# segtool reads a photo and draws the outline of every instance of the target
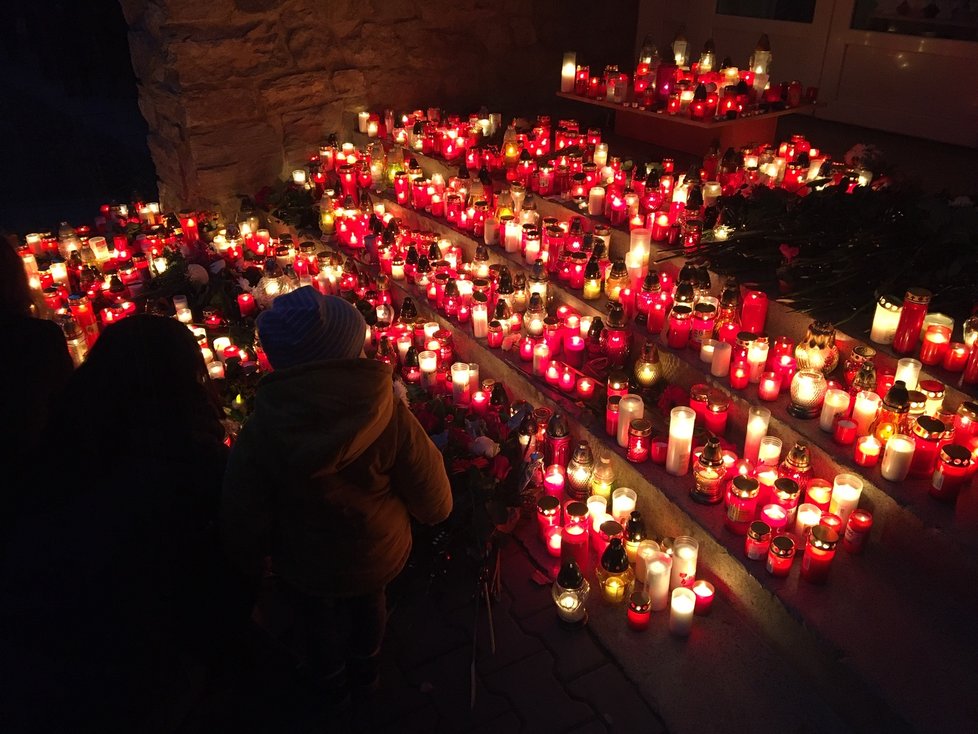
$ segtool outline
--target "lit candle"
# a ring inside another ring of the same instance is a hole
[[[473,410],[477,415],[481,415],[485,413],[488,405],[488,394],[480,390],[471,394],[471,406]]]
[[[881,470],[882,477],[888,481],[901,482],[907,477],[912,461],[915,448],[915,443],[912,437],[901,434],[897,434],[890,437],[886,444],[882,459]]]
[[[616,436],[619,446],[623,447],[627,447],[628,443],[628,431],[632,420],[639,419],[644,417],[644,402],[640,396],[633,394],[629,394],[622,396],[619,404],[619,408],[617,432]]]
[[[691,589],[683,588],[677,588],[672,591],[669,625],[669,629],[672,634],[683,637],[688,636],[691,630],[696,602],[696,595]]]
[[[648,564],[659,554],[660,550],[659,544],[650,539],[643,539],[638,545],[635,552],[635,578],[645,584],[648,576]]]
[[[633,489],[625,487],[619,487],[612,492],[612,508],[611,513],[614,519],[624,527],[629,519],[631,512],[635,510],[637,502],[637,494]]]
[[[774,401],[778,398],[781,387],[781,376],[779,372],[768,371],[761,375],[758,391],[758,395],[761,400],[768,401]]]
[[[920,360],[922,364],[935,365],[943,361],[949,349],[951,333],[951,328],[944,324],[932,323],[926,327],[920,352]]]
[[[760,513],[760,519],[770,527],[775,534],[787,526],[788,520],[788,511],[780,505],[771,503],[764,505]]]
[[[758,449],[756,465],[759,467],[766,466],[776,467],[778,465],[783,447],[783,443],[780,438],[772,436],[765,436],[760,439]]]
[[[673,548],[673,561],[670,580],[671,587],[690,587],[695,583],[698,554],[698,541],[690,536],[678,536],[674,539]]]
[[[437,364],[437,352],[429,350],[419,352],[419,365],[421,370],[422,384],[425,389],[430,389],[436,386],[437,378],[436,374]]]
[[[547,467],[544,478],[544,486],[546,494],[559,498],[563,497],[565,481],[565,468],[557,464],[553,464]]]
[[[580,317],[579,321],[580,335],[581,337],[586,339],[587,336],[593,321],[593,317],[584,315]]]
[[[599,216],[603,214],[605,203],[605,188],[601,186],[595,186],[591,188],[588,197],[588,214],[591,216]]]
[[[749,382],[753,384],[759,383],[766,364],[769,350],[769,345],[767,341],[755,340],[750,346],[748,352]]]
[[[882,447],[881,443],[875,436],[867,435],[858,438],[855,446],[854,459],[857,464],[861,466],[875,466],[879,460]]]
[[[964,343],[952,343],[945,355],[942,365],[944,369],[950,372],[958,372],[963,371],[967,363],[970,352],[969,347]]]
[[[212,362],[207,365],[208,375],[211,379],[223,379],[225,376],[225,371],[224,364],[219,361]]]
[[[670,417],[669,437],[666,460],[666,469],[668,473],[678,476],[684,475],[688,472],[695,418],[695,413],[690,407],[678,406],[671,410]]]
[[[843,528],[847,521],[850,513],[857,508],[863,487],[863,482],[861,478],[853,474],[844,473],[836,476],[834,480],[829,512],[836,515],[841,519]]]
[[[365,111],[358,112],[358,131],[363,134],[367,134],[367,126],[369,119],[369,112]]]
[[[852,420],[856,425],[856,435],[859,436],[869,434],[871,426],[876,417],[880,407],[881,399],[877,393],[868,391],[860,391],[856,396],[852,416]]]
[[[920,361],[910,358],[905,358],[898,360],[894,378],[894,382],[902,380],[905,384],[908,390],[916,389],[922,365]]]
[[[712,339],[703,339],[701,343],[700,354],[700,358],[701,362],[712,365],[714,358],[716,346],[718,342]]]
[[[834,424],[837,417],[845,415],[848,410],[850,399],[848,392],[838,389],[829,389],[826,394],[819,420],[821,430],[831,433],[834,429]]]
[[[451,371],[453,399],[456,404],[466,404],[469,402],[470,390],[470,380],[469,367],[468,363],[457,362],[451,365]]]
[[[488,333],[488,308],[486,303],[482,302],[474,302],[471,309],[473,331],[473,335],[477,338],[485,338]]]
[[[702,580],[697,580],[693,585],[692,590],[696,597],[694,613],[701,616],[708,614],[712,606],[715,596],[715,586],[709,582]]]
[[[574,88],[576,71],[576,52],[565,52],[563,56],[563,60],[561,68],[561,93],[567,93],[573,92]]]
[[[534,347],[533,356],[533,374],[541,377],[545,376],[546,370],[550,365],[550,349],[545,342],[541,342]]]
[[[711,375],[718,377],[725,377],[729,372],[732,353],[732,345],[726,342],[717,342],[714,347],[713,355],[711,365]]]
[[[594,392],[594,382],[591,378],[585,377],[580,377],[577,381],[576,390],[579,397],[583,399],[591,398]]]
[[[870,340],[878,344],[892,344],[900,320],[902,309],[898,297],[883,295],[878,300],[871,328]]]
[[[768,307],[768,296],[761,291],[749,290],[744,297],[741,314],[741,329],[758,335],[764,333],[764,329]]]
[[[193,318],[191,309],[187,308],[181,308],[176,310],[176,316],[177,320],[184,324],[188,324],[192,322]]]
[[[758,455],[761,439],[766,435],[771,417],[771,410],[761,407],[750,407],[748,415],[744,454],[744,458],[755,465],[758,460]]]
[[[255,312],[256,308],[254,297],[248,293],[240,293],[237,297],[240,315],[244,318],[251,316]]]
[[[661,611],[667,608],[669,601],[669,594],[672,562],[672,557],[664,552],[660,551],[653,554],[646,562],[647,573],[645,579],[646,589],[651,601],[653,611]]]
[[[807,503],[813,504],[823,512],[827,512],[830,504],[832,485],[825,480],[816,478],[809,481],[808,487],[806,489],[806,499]]]
[[[818,525],[823,511],[817,505],[810,503],[803,503],[798,507],[795,526],[795,532],[799,537],[804,538],[807,531],[812,527]]]

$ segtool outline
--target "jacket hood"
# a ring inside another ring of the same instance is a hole
[[[365,359],[346,359],[312,363],[274,372],[263,379],[258,388],[254,414],[244,429],[254,431],[261,447],[282,462],[275,470],[287,474],[312,475],[339,471],[358,457],[379,437],[389,424],[394,410],[391,367],[378,361]]]

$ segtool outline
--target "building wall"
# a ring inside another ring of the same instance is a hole
[[[347,111],[393,107],[400,110],[439,104],[464,113],[482,105],[529,115],[548,110],[558,86],[562,51],[585,50],[593,63],[617,62],[628,65],[631,58],[639,0],[611,0],[600,5],[574,0],[120,0],[129,26],[133,64],[139,83],[139,104],[150,128],[149,145],[157,170],[161,199],[166,206],[221,206],[232,211],[237,194],[251,194],[300,163],[332,131],[340,132],[340,116]]]

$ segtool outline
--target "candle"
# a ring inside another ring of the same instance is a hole
[[[837,417],[844,417],[848,410],[850,400],[850,396],[846,391],[838,389],[831,389],[827,391],[820,416],[819,425],[821,430],[831,433],[834,429],[834,424]]]
[[[191,309],[187,308],[181,308],[176,310],[176,317],[178,321],[185,324],[189,324],[193,321],[192,313]]]
[[[787,411],[794,417],[803,419],[812,418],[819,414],[823,404],[825,394],[828,388],[827,382],[824,376],[820,371],[810,370],[801,370],[793,376],[790,388],[791,401]]]
[[[485,338],[488,333],[488,308],[486,302],[474,302],[471,308],[471,314],[473,331],[473,335],[477,338]]]
[[[944,369],[950,372],[959,372],[964,370],[970,353],[969,347],[964,343],[952,343],[944,357],[942,365]]]
[[[363,134],[367,134],[367,126],[369,119],[369,112],[365,111],[358,112],[358,131]]]
[[[718,342],[712,339],[705,339],[701,342],[700,353],[700,358],[701,362],[712,365],[714,358],[716,346]]]
[[[758,395],[761,400],[768,401],[776,401],[779,395],[781,387],[781,376],[779,372],[768,371],[761,374],[758,390]]]
[[[881,443],[875,436],[867,435],[858,438],[856,442],[854,457],[855,462],[859,465],[868,467],[875,466],[879,460],[882,447]]]
[[[754,290],[749,290],[743,300],[741,314],[741,329],[755,334],[763,334],[768,307],[768,299],[765,293]]]
[[[430,390],[437,384],[437,377],[436,373],[437,365],[437,352],[429,350],[419,352],[419,365],[421,370],[422,384],[424,388]]]
[[[534,347],[533,356],[533,374],[544,378],[546,370],[550,365],[550,348],[545,342],[541,342]]]
[[[649,596],[644,592],[638,591],[631,594],[627,611],[627,623],[630,629],[637,631],[642,631],[648,628],[651,616],[651,606]]]
[[[225,376],[225,371],[224,364],[219,361],[215,362],[212,362],[207,365],[208,375],[211,379],[223,379]]]
[[[471,394],[471,406],[473,410],[477,415],[481,415],[485,414],[488,404],[488,395],[484,392],[480,390]]]
[[[646,591],[650,597],[653,611],[663,611],[668,605],[672,563],[672,557],[664,552],[660,551],[652,554],[646,563],[647,573],[645,579]]]
[[[820,525],[811,529],[805,549],[801,569],[801,575],[804,580],[813,583],[822,583],[826,581],[839,537],[839,533],[834,529]]]
[[[822,510],[818,505],[806,502],[798,506],[794,532],[800,537],[804,539],[809,529],[819,524],[822,514]]]
[[[603,214],[605,203],[605,188],[601,186],[594,186],[590,191],[588,197],[588,214],[592,216],[599,216]]]
[[[698,554],[698,541],[690,536],[678,536],[674,539],[673,548],[673,561],[670,580],[671,587],[691,587],[696,579],[696,574]]]
[[[852,421],[856,424],[855,432],[857,436],[865,435],[870,432],[870,428],[876,417],[881,404],[881,398],[877,393],[868,391],[861,391],[856,394],[852,417]]]
[[[637,494],[633,489],[625,487],[619,487],[612,492],[612,508],[611,513],[614,519],[623,526],[625,526],[632,511],[635,510],[637,502]]]
[[[694,614],[702,616],[708,614],[712,606],[715,596],[715,586],[709,582],[702,580],[697,580],[693,585],[692,590],[695,595],[695,603]]]
[[[678,476],[684,475],[688,472],[695,418],[695,413],[690,407],[678,406],[671,410],[670,417],[669,437],[666,460],[666,469],[668,473]]]
[[[640,396],[633,394],[628,394],[621,397],[618,409],[618,421],[616,433],[618,445],[624,448],[628,446],[628,431],[633,420],[644,418],[644,402]]]
[[[779,463],[781,454],[783,447],[783,443],[780,438],[772,436],[763,436],[760,441],[758,447],[756,465],[759,469],[764,466],[777,467]]]
[[[654,540],[648,539],[643,539],[638,545],[635,552],[635,578],[645,584],[648,576],[648,564],[660,553],[660,547]]]
[[[858,475],[843,473],[836,476],[834,480],[829,512],[838,516],[844,526],[851,512],[856,509],[863,489],[863,481]]]
[[[897,434],[890,437],[886,444],[882,459],[881,470],[882,477],[889,481],[900,482],[907,478],[915,449],[915,443],[912,437],[901,434]]]
[[[829,507],[832,489],[832,485],[825,480],[816,478],[809,481],[808,487],[806,489],[806,502],[814,505],[819,508],[822,512],[827,512]]]
[[[898,360],[894,378],[894,382],[902,380],[905,384],[908,390],[916,389],[922,365],[918,360],[910,358],[905,358]]]
[[[457,362],[451,365],[451,371],[453,399],[456,404],[465,404],[469,402],[470,388],[470,380],[469,367],[468,363]]]
[[[766,435],[771,417],[771,410],[761,407],[750,407],[748,414],[748,420],[746,432],[745,447],[743,456],[747,461],[756,464],[758,460],[758,455],[761,439]]]
[[[256,309],[254,298],[250,293],[242,293],[237,296],[237,300],[240,314],[244,319],[252,315]]]
[[[557,464],[553,464],[547,467],[544,477],[544,486],[546,494],[559,498],[563,497],[565,481],[565,471],[564,467]]]
[[[892,344],[901,315],[902,305],[897,297],[889,295],[883,295],[878,300],[871,328],[870,341],[879,344]]]
[[[711,375],[718,377],[725,377],[729,372],[732,353],[732,345],[726,342],[717,342],[714,347],[711,365]]]
[[[780,505],[771,503],[764,505],[760,513],[760,519],[770,527],[772,531],[776,534],[787,526],[788,520],[788,511]]]
[[[593,320],[593,316],[580,316],[579,322],[580,334],[581,338],[586,339],[590,330]]]
[[[581,377],[577,379],[576,391],[579,397],[583,399],[587,399],[593,396],[594,390],[594,382],[591,378],[585,377]]]
[[[766,364],[769,350],[769,342],[756,339],[750,346],[748,350],[748,360],[749,382],[753,384],[759,383]]]
[[[672,591],[669,624],[669,629],[672,634],[683,637],[688,636],[691,630],[696,601],[696,595],[691,589],[683,588],[677,588]]]
[[[845,531],[843,538],[843,547],[850,553],[855,554],[859,554],[863,551],[873,523],[873,518],[872,514],[866,511],[857,509],[851,513]]]
[[[561,68],[561,87],[560,89],[562,93],[570,93],[574,91],[575,79],[577,67],[576,62],[576,52],[565,52],[563,56],[563,60]]]
[[[951,328],[944,324],[934,323],[926,326],[920,352],[920,363],[927,365],[935,365],[943,361],[949,349],[951,334]]]

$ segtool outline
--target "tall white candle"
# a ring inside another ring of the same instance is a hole
[[[620,447],[626,447],[628,443],[628,430],[632,420],[639,419],[644,417],[644,402],[640,396],[633,394],[628,394],[621,397],[619,404],[619,412],[617,436],[617,441]]]
[[[898,381],[902,380],[905,384],[908,390],[915,390],[918,384],[919,376],[922,366],[921,362],[912,358],[904,358],[898,360],[895,372],[894,381]]]
[[[436,382],[437,353],[429,350],[419,352],[419,362],[422,378],[422,384],[426,389],[433,387]]]
[[[575,83],[576,69],[576,52],[564,52],[561,70],[561,92],[566,93],[573,92]]]
[[[637,494],[633,489],[626,487],[619,487],[612,492],[612,508],[611,513],[615,520],[624,527],[629,519],[631,512],[635,510],[637,503]]]
[[[543,376],[550,364],[550,350],[548,346],[545,342],[541,342],[534,347],[533,356],[533,373],[538,376]]]
[[[504,236],[504,248],[507,253],[514,253],[520,251],[522,242],[522,225],[517,219],[510,219],[506,221]]]
[[[833,432],[834,422],[837,416],[846,412],[850,401],[850,397],[848,392],[840,389],[831,389],[827,391],[820,416],[819,424],[822,431]]]
[[[669,437],[667,446],[666,467],[668,473],[678,476],[684,475],[688,472],[695,417],[695,413],[690,407],[679,406],[671,409],[670,418]]]
[[[471,312],[473,328],[473,333],[476,338],[486,338],[488,331],[488,306],[484,303],[475,303],[472,307]]]
[[[834,480],[829,512],[838,515],[842,521],[842,527],[846,526],[850,513],[857,508],[863,487],[863,481],[858,475],[844,473],[836,476]]]
[[[711,375],[718,377],[726,376],[729,372],[732,353],[732,345],[726,342],[719,342],[715,344],[711,366]]]
[[[588,202],[588,214],[592,216],[599,216],[603,214],[604,209],[606,192],[604,187],[600,186],[595,186],[589,191]]]
[[[853,410],[852,419],[856,424],[856,430],[857,436],[867,435],[873,422],[877,415],[881,402],[880,396],[874,392],[868,391],[860,391],[856,396]]]
[[[426,322],[423,327],[424,332],[426,341],[431,340],[434,336],[436,332],[440,330],[440,325],[436,322]]]
[[[672,591],[669,624],[669,631],[676,636],[687,637],[690,633],[693,621],[695,605],[695,593],[689,588],[677,588]]]
[[[403,364],[409,349],[413,343],[413,337],[409,334],[403,334],[397,337],[396,344],[398,351],[400,362]]]
[[[660,552],[659,544],[650,539],[644,539],[639,543],[635,553],[635,578],[644,583],[648,576],[648,563],[656,557]]]
[[[608,498],[601,495],[592,495],[587,498],[586,503],[588,510],[589,519],[593,525],[598,519],[603,519],[607,512],[607,504]],[[598,526],[594,525],[595,529]]]
[[[453,399],[456,404],[467,403],[469,398],[469,388],[470,384],[469,367],[468,363],[457,362],[451,365],[451,372],[453,392]]]
[[[758,384],[765,367],[769,350],[769,344],[765,341],[756,341],[749,347],[748,354],[749,376],[749,383]]]
[[[761,439],[766,435],[771,417],[771,410],[761,407],[750,407],[748,415],[744,454],[744,458],[755,464],[758,462],[758,453]]]
[[[887,441],[881,463],[881,474],[883,478],[889,481],[899,482],[905,480],[908,474],[915,448],[914,438],[901,434],[896,434]]]
[[[641,252],[631,251],[625,254],[626,267],[631,285],[633,289],[638,289],[641,285],[646,273],[646,269]]]
[[[498,220],[493,217],[487,217],[484,224],[484,237],[483,237],[485,244],[490,245],[496,244],[498,240],[499,228]]]
[[[646,591],[650,598],[652,611],[661,611],[666,609],[669,603],[669,595],[671,575],[672,559],[667,553],[660,551],[647,560]]]
[[[365,134],[367,131],[367,126],[369,119],[369,112],[365,111],[358,112],[358,130],[361,134]]]
[[[672,588],[681,587],[691,587],[695,581],[698,555],[698,541],[690,536],[677,536],[673,543],[673,562],[671,574],[671,584]]]

